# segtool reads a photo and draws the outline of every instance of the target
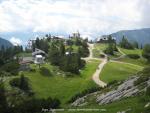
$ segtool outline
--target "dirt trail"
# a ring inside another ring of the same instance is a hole
[[[105,87],[107,84],[99,79],[101,78],[99,77],[101,72],[103,68],[107,62],[107,58],[106,58],[104,59],[103,59],[101,63],[99,65],[96,71],[93,75],[92,78],[95,83],[101,87]]]
[[[89,46],[89,50],[90,54],[89,57],[85,58],[86,61],[92,59],[102,60],[102,61],[99,65],[97,69],[93,75],[92,76],[93,81],[98,85],[101,87],[105,87],[107,84],[105,82],[101,81],[99,77],[102,70],[104,66],[107,62],[107,58],[102,59],[98,58],[93,58],[93,52],[92,51],[94,47],[94,44],[88,44]]]
[[[98,67],[94,74],[92,76],[93,81],[98,85],[101,87],[105,87],[107,84],[104,82],[100,80],[100,74],[102,70],[105,65],[106,63],[107,65],[108,59],[107,61],[107,56],[106,54],[104,59],[98,58],[93,58],[93,52],[92,51],[94,47],[94,44],[87,44],[89,45],[89,49],[90,53],[89,57],[83,59],[87,61],[88,61],[92,59],[101,60],[101,62]],[[144,67],[135,64],[124,62],[116,61],[116,59],[119,59],[126,56],[127,55],[118,48],[118,50],[122,55],[119,57],[113,60],[110,60],[110,62],[114,62],[119,63],[128,64],[132,66],[136,66],[141,68],[141,69]]]

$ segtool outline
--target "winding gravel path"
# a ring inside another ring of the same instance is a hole
[[[104,66],[107,62],[107,58],[106,58],[104,59],[103,59],[101,63],[99,65],[96,71],[93,75],[92,78],[95,83],[101,87],[105,87],[107,84],[99,79],[101,78],[99,77],[102,70]]]
[[[89,46],[89,50],[90,54],[89,57],[85,58],[82,58],[87,61],[88,61],[92,59],[101,60],[101,62],[98,66],[98,67],[95,72],[92,76],[93,81],[98,85],[101,87],[105,87],[107,84],[101,80],[100,79],[100,74],[102,70],[105,65],[105,63],[106,65],[108,61],[107,56],[107,55],[104,56],[106,57],[102,59],[100,58],[93,58],[93,52],[92,51],[94,47],[94,44],[88,44]],[[110,60],[110,62],[114,62],[119,63],[128,64],[132,66],[136,66],[141,68],[141,69],[144,67],[135,64],[124,62],[122,62],[114,60]],[[119,56],[121,57],[115,58],[118,59],[126,56],[125,52],[124,54],[118,47],[119,52],[123,55]]]
[[[93,51],[92,53],[94,46],[94,44],[88,44],[89,46],[89,50],[90,54],[89,57],[85,58],[86,62],[87,61],[91,59],[93,59],[102,60],[102,61],[99,65],[95,72],[92,76],[93,81],[98,85],[101,87],[105,87],[107,84],[105,82],[101,81],[99,77],[102,70],[104,66],[107,62],[107,57],[106,57],[103,59],[97,58],[93,58]]]

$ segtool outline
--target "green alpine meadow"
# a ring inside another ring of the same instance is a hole
[[[149,14],[150,8],[150,1],[146,0],[78,0],[0,0],[0,113],[150,113],[150,18]]]

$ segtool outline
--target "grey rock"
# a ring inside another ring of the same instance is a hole
[[[99,105],[103,104],[107,104],[114,101],[121,99],[121,98],[133,96],[144,90],[144,89],[139,90],[138,86],[134,86],[134,81],[135,81],[139,78],[135,76],[131,78],[128,78],[130,79],[124,81],[121,85],[118,86],[118,88],[109,92],[98,95],[96,99],[96,102],[100,104]],[[150,84],[150,79],[146,82],[149,84]]]
[[[81,105],[85,103],[85,97],[81,97],[83,98],[80,98],[75,101],[70,105],[74,106],[83,106]]]

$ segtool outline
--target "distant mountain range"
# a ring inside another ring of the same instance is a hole
[[[136,41],[140,44],[144,45],[145,44],[150,43],[150,28],[142,28],[144,29],[128,30],[122,30],[115,33],[109,34],[112,35],[114,37],[116,37],[117,42],[121,42],[120,41],[124,35],[129,41],[132,41],[130,42]],[[35,38],[37,36],[41,36],[41,37],[45,36],[45,34],[49,33],[47,32],[34,32],[29,31],[25,32],[16,32],[0,33],[0,36],[2,37],[6,37],[4,38],[6,39],[2,39],[1,37],[0,40],[0,48],[3,43],[4,47],[5,45],[8,46],[12,46],[12,45],[8,40],[4,40],[7,39],[11,39],[9,38],[13,37],[21,39],[22,43],[23,41],[22,45],[25,46],[28,40],[31,39]],[[68,37],[68,35],[66,34],[64,34],[60,32],[58,33],[50,33],[53,35],[62,35]],[[107,36],[106,34],[105,36]]]
[[[144,45],[145,44],[150,43],[150,28],[142,28],[144,29],[130,30],[125,30],[119,31],[115,33],[110,34],[111,36],[116,37],[117,42],[121,42],[120,41],[124,35],[129,41],[132,41],[130,42],[136,41],[140,44]]]
[[[0,37],[0,49],[3,45],[6,49],[6,47],[12,47],[14,45],[12,43],[7,40],[4,39]]]

